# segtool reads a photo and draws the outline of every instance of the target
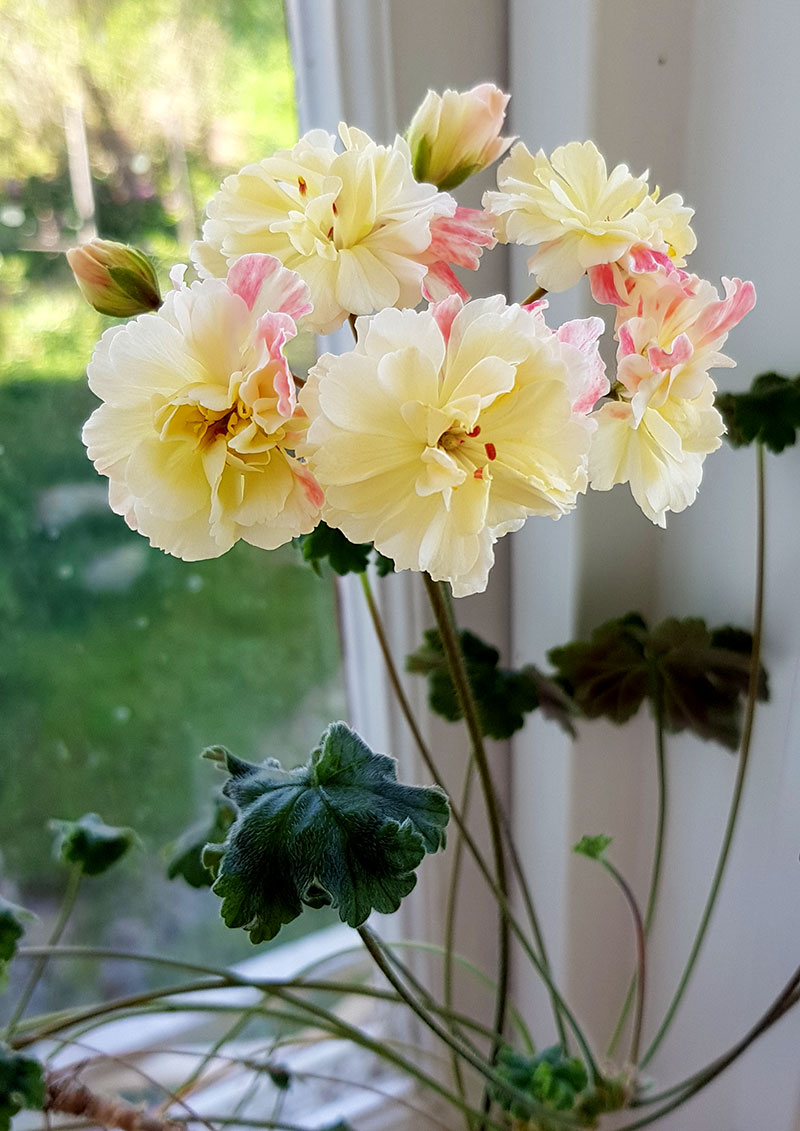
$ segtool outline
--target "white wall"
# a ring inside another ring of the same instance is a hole
[[[308,24],[303,42],[312,57],[307,102],[314,124],[334,125],[340,113],[384,138],[403,126],[426,89],[493,79],[513,92],[512,129],[534,149],[592,136],[613,164],[622,160],[695,206],[699,242],[691,267],[716,282],[722,273],[755,280],[760,304],[728,342],[740,369],[718,373],[722,388],[739,390],[763,369],[799,370],[796,200],[800,183],[800,7],[795,0],[397,0],[288,0],[293,22]],[[652,617],[694,614],[749,626],[752,615],[754,490],[752,453],[724,450],[710,457],[698,503],[660,532],[643,519],[625,490],[587,497],[574,515],[556,524],[542,520],[509,539],[481,614],[516,661],[542,660],[546,649],[633,607]],[[773,997],[798,963],[800,915],[800,709],[792,710],[800,624],[795,588],[798,558],[797,450],[768,460],[770,528],[765,660],[772,676],[773,702],[760,713],[742,820],[721,902],[692,990],[652,1071],[660,1082],[671,1084],[728,1046]],[[515,824],[533,869],[555,962],[571,999],[599,1041],[608,1033],[634,957],[626,909],[590,865],[568,851],[582,833],[604,831],[615,835],[614,856],[644,897],[651,855],[655,786],[651,723],[645,716],[623,732],[601,725],[584,726],[579,743],[570,744],[549,724],[534,721],[514,744],[511,794]],[[735,770],[734,757],[719,748],[682,738],[669,741],[670,816],[665,896],[652,948],[649,1024],[651,1033],[679,977],[715,861]],[[674,1131],[798,1131],[798,1013],[761,1041],[709,1091],[662,1125]],[[360,663],[364,719],[401,754],[410,757],[409,742],[395,713],[385,729],[370,658]],[[394,580],[392,624],[399,650],[416,638],[424,618],[417,591],[405,578]],[[410,911],[412,928],[430,927],[440,913],[446,874],[439,861],[428,861],[422,900]],[[475,910],[460,923],[463,948],[492,957],[483,912]],[[534,1020],[544,1014],[542,996],[519,963],[516,988]],[[481,294],[505,288],[505,263],[497,252],[481,273]],[[585,293],[555,298],[551,310],[557,320],[583,311]],[[528,290],[523,253],[515,257],[509,297],[520,299]],[[456,764],[460,737],[442,725],[431,732]]]

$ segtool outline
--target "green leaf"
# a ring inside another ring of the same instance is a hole
[[[0,1131],[9,1131],[12,1117],[24,1109],[42,1110],[45,1102],[45,1087],[42,1066],[37,1060],[12,1051],[7,1045],[0,1043]]]
[[[718,394],[715,402],[725,421],[728,441],[735,447],[745,446],[758,440],[773,452],[780,453],[787,447],[795,444],[800,423],[800,376],[790,379],[770,371],[755,378],[748,392],[740,394]]]
[[[468,630],[460,630],[459,635],[469,681],[474,695],[483,735],[500,740],[506,739],[524,726],[524,715],[540,705],[542,692],[546,697],[548,713],[564,725],[568,713],[564,707],[566,695],[531,665],[518,671],[499,668],[499,652]],[[429,686],[429,704],[432,710],[449,721],[462,719],[461,707],[450,674],[439,632],[436,628],[425,631],[423,645],[406,658],[406,671],[428,676]]]
[[[598,861],[603,859],[605,851],[612,842],[613,838],[604,834],[591,835],[584,835],[578,843],[573,847],[573,851],[578,854],[584,855],[590,859]]]
[[[214,798],[214,807],[212,816],[196,823],[189,828],[172,844],[168,847],[167,875],[170,880],[180,876],[193,888],[209,887],[213,882],[212,871],[203,863],[203,854],[208,843],[220,843],[224,841],[228,831],[236,816],[235,806],[227,799],[221,795]]]
[[[588,642],[575,642],[550,650],[548,660],[556,669],[556,678],[575,702],[584,715],[590,718],[605,717],[618,724],[628,721],[638,710],[648,693],[648,667],[645,655],[647,624],[639,614],[631,613],[623,617],[609,621],[594,630]]]
[[[656,669],[661,687],[665,728],[674,733],[689,729],[703,739],[716,741],[735,751],[740,744],[743,707],[749,684],[752,637],[743,630],[726,627],[712,632],[700,618],[677,619],[669,617],[651,632],[647,647],[648,655]],[[767,676],[762,666],[759,676],[758,694],[761,699],[768,698]]]
[[[587,1086],[588,1079],[585,1067],[579,1059],[565,1055],[559,1046],[553,1046],[531,1056],[524,1056],[507,1047],[500,1049],[495,1071],[514,1089],[529,1094],[532,1100],[557,1112],[575,1112],[580,1095]],[[500,1085],[494,1085],[493,1094],[500,1107],[516,1119],[523,1121],[530,1120],[530,1112],[520,1100],[504,1091]],[[531,1125],[538,1131],[563,1131],[564,1123],[559,1119],[550,1120],[538,1116]],[[592,1122],[581,1118],[577,1125],[592,1126]]]
[[[704,740],[712,739],[735,751],[741,739],[743,704],[748,691],[752,637],[747,631],[727,626],[710,631],[701,618],[667,619],[651,630],[639,614],[630,614],[597,627],[588,641],[572,643],[552,650],[548,657],[556,668],[556,678],[588,718],[605,717],[620,725],[633,716],[646,698],[661,712],[665,729],[674,733],[689,729]],[[758,697],[768,699],[767,674],[762,666],[759,673]]]
[[[300,546],[303,559],[311,564],[316,571],[320,573],[320,563],[327,558],[332,569],[340,576],[353,572],[362,574],[366,570],[372,548],[371,543],[359,544],[351,543],[340,530],[329,526],[321,521],[314,530],[308,534],[298,537],[295,541]]]
[[[363,923],[372,910],[392,913],[417,882],[414,872],[425,854],[443,847],[450,806],[440,789],[408,786],[397,783],[395,760],[372,751],[345,723],[331,723],[306,765],[288,771],[272,758],[257,766],[228,754],[225,761],[231,777],[222,790],[240,810],[223,846],[214,846],[204,856],[205,865],[217,870],[213,891],[223,899],[221,914],[228,927],[245,927],[254,943],[269,940],[301,913],[303,906],[335,906],[342,920],[355,927]]]
[[[54,845],[54,856],[62,863],[79,866],[84,875],[99,875],[121,859],[138,840],[132,829],[106,825],[96,813],[88,813],[76,821],[51,820],[49,826],[57,833]]]
[[[26,928],[25,924],[35,918],[33,913],[7,900],[0,896],[0,973],[2,972],[3,964],[9,962],[16,952],[18,940],[23,936]]]

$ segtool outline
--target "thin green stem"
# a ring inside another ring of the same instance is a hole
[[[643,1021],[646,981],[646,938],[645,925],[635,895],[626,880],[614,865],[604,858],[600,858],[602,865],[618,885],[628,904],[633,918],[635,935],[637,958],[636,991],[636,1001],[629,1058],[631,1063],[635,1065],[638,1061]]]
[[[509,888],[498,798],[495,789],[483,741],[483,735],[452,611],[442,585],[435,582],[424,572],[423,577],[436,621],[452,679],[471,740],[472,749],[487,812],[497,886],[507,903],[509,895]],[[505,1021],[509,974],[510,948],[510,929],[506,915],[500,907],[499,922],[497,988],[494,1019],[496,1036],[491,1053],[491,1062],[494,1063],[501,1044]],[[491,1101],[487,1091],[484,1103],[485,1110]]]
[[[464,844],[463,837],[459,834],[456,840],[445,915],[444,940],[443,993],[445,1007],[452,1010],[454,989],[453,981],[455,928]],[[460,809],[465,818],[467,818],[475,765],[474,760],[470,758],[465,774]],[[459,1057],[451,1051],[451,1062],[456,1089],[462,1096],[466,1096],[465,1085]],[[473,1125],[469,1119],[467,1125],[468,1131]]]
[[[665,732],[660,688],[656,693],[655,708],[655,718],[658,790],[657,795],[657,821],[653,861],[644,921],[645,938],[649,938],[650,931],[654,920],[660,888],[664,850],[668,796],[667,792]],[[612,1059],[624,1028],[634,998],[637,976],[635,971],[629,984],[623,1005],[606,1053],[608,1059]]]
[[[49,940],[49,946],[53,947],[57,945],[66,927],[75,904],[80,885],[82,874],[81,866],[76,864],[71,867],[58,916]],[[6,1042],[10,1041],[28,1005],[48,962],[48,954],[41,954],[31,972],[6,1028],[5,1035]]]
[[[482,1076],[486,1082],[502,1088],[511,1098],[527,1107],[531,1120],[545,1116],[555,1122],[562,1122],[565,1127],[576,1126],[575,1121],[567,1117],[556,1118],[556,1113],[533,1100],[530,1095],[512,1085],[508,1080],[497,1074],[490,1063],[477,1056],[455,1039],[448,1031],[438,1024],[428,1012],[408,991],[395,974],[384,953],[385,945],[364,925],[357,929],[366,948],[383,974],[417,1017],[441,1040]],[[485,1125],[488,1113],[484,1112],[481,1117],[481,1123]]]
[[[739,814],[750,754],[760,674],[764,600],[766,529],[764,450],[759,442],[756,446],[757,472],[757,496],[756,577],[753,636],[749,683],[738,768],[725,832],[711,887],[689,956],[675,993],[660,1027],[641,1062],[643,1068],[649,1063],[666,1035],[683,997],[692,975],[715,907],[728,861]]]

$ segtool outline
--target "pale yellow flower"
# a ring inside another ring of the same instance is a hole
[[[444,190],[453,188],[498,159],[508,148],[512,139],[500,137],[509,96],[490,83],[483,83],[466,92],[446,90],[443,95],[429,91],[413,118],[407,133],[416,180],[430,182]]]
[[[670,397],[656,408],[647,407],[637,424],[630,400],[607,401],[593,417],[599,426],[590,451],[590,482],[594,490],[608,490],[617,484],[628,483],[634,498],[646,516],[655,524],[665,528],[667,512],[680,512],[694,502],[702,478],[704,457],[720,447],[725,424],[714,405],[715,384],[710,377],[706,377],[699,394],[692,398]]]
[[[283,355],[283,345],[295,332],[295,320],[309,312],[308,291],[300,279],[269,256],[251,255],[234,263],[227,280],[209,280],[171,291],[160,310],[105,332],[98,344],[88,370],[90,388],[104,401],[85,424],[83,439],[98,471],[109,478],[109,505],[156,546],[188,561],[221,556],[240,538],[259,547],[274,548],[315,527],[323,496],[306,467],[292,455],[307,422],[297,408],[294,383]]]
[[[357,322],[358,341],[354,351],[339,357],[325,355],[311,373],[299,399],[311,422],[300,450],[326,493],[325,519],[355,542],[371,541],[400,568],[428,572],[435,580],[449,580],[457,597],[484,589],[493,560],[493,543],[504,534],[521,526],[529,515],[559,517],[571,509],[586,486],[586,459],[593,425],[572,405],[585,399],[586,389],[597,385],[597,319],[582,338],[575,328],[566,342],[547,329],[539,313],[507,305],[501,295],[463,305],[455,296],[423,312],[388,310]]]
[[[308,325],[322,334],[337,328],[349,314],[361,315],[392,306],[415,306],[422,298],[422,285],[428,269],[421,257],[431,244],[431,221],[440,216],[453,216],[456,206],[453,198],[413,179],[407,143],[398,137],[392,146],[378,146],[362,131],[339,126],[344,152],[337,152],[335,138],[320,130],[307,133],[291,151],[282,151],[227,178],[208,206],[202,241],[192,247],[192,257],[201,276],[224,276],[227,266],[240,255],[256,251],[271,254],[300,275],[309,286],[314,309]]]
[[[659,250],[673,249],[676,256],[682,256],[693,249],[695,240],[689,224],[691,212],[676,193],[659,201],[649,193],[645,175],[633,177],[625,165],[617,165],[609,175],[603,158],[592,141],[572,142],[555,150],[549,160],[541,150],[534,156],[519,142],[498,169],[498,191],[485,193],[484,206],[498,217],[498,236],[506,242],[540,246],[527,265],[539,284],[548,291],[563,291],[574,285],[588,269],[619,260],[636,244],[645,244]]]

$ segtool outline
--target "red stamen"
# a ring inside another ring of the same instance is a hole
[[[490,461],[496,460],[496,448],[494,444],[490,442],[484,443],[484,445],[487,456]]]
[[[484,471],[483,467],[474,469],[473,476],[476,480],[483,480],[483,471]]]
[[[333,238],[334,230],[333,225],[332,225],[329,230],[327,234],[327,238],[331,239]]]
[[[301,175],[298,179],[298,185],[301,196],[305,196],[307,192],[307,182]]]
[[[332,212],[334,216],[338,216],[338,210],[335,201],[332,204]]]
[[[468,437],[473,438],[477,437],[481,431],[481,427],[477,424],[474,429],[466,434]]]

